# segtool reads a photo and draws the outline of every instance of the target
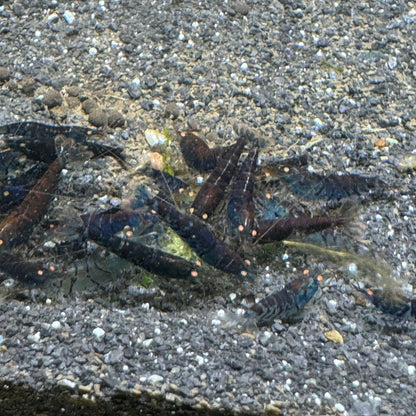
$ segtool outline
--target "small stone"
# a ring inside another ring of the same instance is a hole
[[[156,169],[157,170],[163,171],[165,167],[165,164],[163,156],[160,153],[156,152],[151,152],[150,157],[150,161],[152,168]]]
[[[32,342],[36,342],[35,343],[39,342],[41,337],[40,338],[40,333],[39,331],[34,334],[29,334],[27,337],[28,340]]]
[[[343,413],[345,411],[345,407],[340,403],[336,403],[334,406],[338,411]]]
[[[32,78],[24,78],[26,79],[22,80],[21,85],[20,85],[22,93],[28,96],[33,96],[34,93],[37,87],[36,85],[36,81]]]
[[[96,127],[102,127],[106,125],[107,125],[108,119],[107,114],[102,110],[98,108],[95,108],[89,115],[88,119],[91,124]]]
[[[249,6],[246,3],[242,2],[237,2],[234,6],[234,10],[235,12],[244,16],[248,15],[248,14],[250,10]]]
[[[154,374],[150,376],[149,375],[148,381],[155,384],[158,383],[162,382],[163,381],[163,377],[159,375],[155,374]]]
[[[277,416],[279,416],[283,414],[281,409],[274,403],[270,403],[266,405],[264,410],[266,415]]]
[[[267,347],[268,343],[269,344],[272,333],[269,331],[264,331],[259,337],[259,342],[262,346]]]
[[[91,99],[87,99],[82,103],[82,107],[83,111],[87,114],[89,114],[93,111],[97,109],[98,107],[97,103],[93,100]]]
[[[66,90],[67,94],[72,97],[78,97],[80,93],[80,88],[77,86],[68,86]]]
[[[70,388],[71,390],[75,389],[76,385],[77,384],[73,381],[65,378],[58,381],[58,383],[59,385]]]
[[[408,368],[408,374],[409,376],[413,376],[415,373],[416,367],[413,365],[409,365]]]
[[[416,154],[411,154],[404,156],[398,163],[397,167],[400,172],[404,172],[411,171],[415,169],[416,169]]]
[[[180,109],[176,103],[172,102],[170,103],[168,103],[165,108],[165,116],[166,118],[171,117],[174,119],[178,118],[180,114]]]
[[[112,111],[108,112],[108,126],[112,128],[123,127],[124,127],[125,123],[125,119],[123,115],[119,112],[115,110],[110,110]]]
[[[101,342],[103,339],[105,335],[105,331],[102,328],[98,327],[94,329],[93,332],[94,337],[96,338],[98,342]]]
[[[64,12],[63,16],[66,21],[69,25],[72,25],[74,23],[75,17],[74,13],[71,13],[73,12],[67,10],[67,11]]]
[[[332,330],[332,331],[325,332],[325,334],[324,334],[327,339],[335,343],[343,344],[343,338],[341,334],[337,331],[336,330]]]
[[[344,365],[345,364],[343,360],[335,359],[334,358],[334,363],[336,367],[340,367]]]
[[[374,144],[375,147],[380,150],[386,148],[388,144],[386,139],[384,138],[380,138],[379,140],[378,138]]]
[[[117,350],[112,350],[104,355],[104,362],[107,364],[115,364],[119,363],[123,361],[123,351],[120,349],[115,349]]]
[[[147,142],[151,148],[163,145],[166,141],[166,136],[162,133],[156,130],[150,129],[148,129],[144,132],[145,138]]]
[[[52,329],[57,330],[61,329],[62,326],[60,322],[58,321],[54,321],[53,323],[52,321],[51,327]]]
[[[4,82],[9,80],[11,76],[9,69],[5,67],[0,66],[0,82]]]
[[[54,89],[49,89],[45,94],[42,101],[44,105],[45,105],[49,108],[53,108],[61,105],[63,101],[61,94],[56,90]]]
[[[199,124],[197,120],[193,118],[191,118],[187,120],[187,122],[188,126],[191,131],[199,131],[200,129],[200,128]]]
[[[151,338],[149,339],[147,339],[142,342],[142,344],[143,346],[148,348],[153,343],[153,339]]]

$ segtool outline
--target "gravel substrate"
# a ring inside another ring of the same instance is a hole
[[[367,304],[350,283],[377,284],[374,267],[352,266],[350,259],[334,263],[323,254],[307,253],[283,246],[274,253],[258,253],[259,273],[255,283],[239,282],[218,273],[210,281],[178,282],[154,278],[153,287],[144,290],[141,271],[100,251],[91,243],[63,257],[52,249],[82,212],[119,206],[143,179],[140,169],[153,158],[144,136],[145,129],[198,130],[213,146],[234,142],[241,128],[250,128],[260,144],[261,160],[308,153],[310,170],[322,173],[347,172],[380,177],[387,184],[384,198],[364,202],[357,217],[369,256],[390,265],[393,282],[412,296],[416,282],[415,195],[416,112],[414,105],[416,78],[416,2],[293,1],[70,1],[40,0],[0,2],[0,125],[25,120],[54,124],[109,127],[111,133],[99,139],[104,143],[123,147],[129,169],[124,169],[112,158],[72,161],[66,168],[47,217],[57,230],[40,225],[29,241],[16,251],[55,265],[68,277],[51,288],[26,288],[1,275],[0,294],[0,415],[67,414],[231,414],[344,415],[357,416],[416,414],[416,319],[394,318]],[[250,303],[249,293],[262,298],[306,270],[324,275],[321,289],[300,320],[290,324],[277,322],[272,327],[242,329],[224,324],[219,318]],[[177,160],[177,144],[172,144],[172,161],[176,171],[188,180],[196,180]],[[104,291],[91,284],[90,277],[107,280]],[[67,292],[72,277],[75,290]]]

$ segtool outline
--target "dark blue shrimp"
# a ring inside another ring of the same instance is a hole
[[[161,199],[157,198],[149,202],[150,207],[159,214],[174,231],[187,242],[192,249],[207,263],[218,269],[228,273],[235,274],[242,278],[247,278],[252,279],[254,275],[248,263],[241,258],[233,249],[222,241],[218,240],[209,226],[194,216],[189,216],[182,213],[169,203]]]
[[[245,139],[239,139],[238,141],[224,152],[211,174],[202,186],[195,199],[192,205],[192,213],[201,218],[206,219],[213,214],[215,210],[224,197],[226,188],[234,175],[238,161],[245,145]]]
[[[72,139],[76,142],[87,146],[88,150],[92,151],[95,158],[109,156],[113,157],[125,168],[125,160],[120,148],[97,143],[87,140],[87,137],[104,133],[101,131],[79,126],[57,126],[34,122],[17,122],[0,126],[0,134],[23,137],[20,139],[14,139],[8,138],[5,143],[11,148],[25,153],[29,158],[47,163],[51,163],[56,159],[57,155],[55,143],[55,137],[58,135],[64,135],[68,138]]]
[[[6,275],[8,275],[22,283],[39,284],[51,279],[56,278],[58,274],[53,269],[45,267],[44,262],[36,261],[37,262],[30,261],[26,261],[15,255],[1,251],[0,254],[0,269],[5,275],[0,277],[0,281],[4,279]]]
[[[410,299],[392,290],[384,290],[380,289],[366,290],[355,286],[356,290],[360,291],[362,293],[378,308],[384,313],[390,314],[399,317],[413,316],[416,317],[416,299]]]
[[[89,232],[92,234],[98,234],[103,238],[110,237],[127,227],[136,228],[140,228],[141,233],[144,233],[151,230],[155,222],[154,216],[147,212],[138,210],[131,211],[115,208],[104,212],[81,215],[81,218],[85,224],[88,224]]]
[[[308,200],[321,199],[328,200],[338,200],[352,196],[361,196],[364,194],[370,194],[376,197],[380,197],[387,185],[377,177],[366,177],[356,174],[346,174],[340,175],[332,174],[325,176],[305,170],[298,171],[294,170],[293,172],[282,177],[287,184],[291,191]]]
[[[199,265],[179,257],[163,251],[132,240],[127,237],[119,237],[115,235],[110,235],[112,230],[119,230],[124,221],[130,222],[134,218],[133,224],[138,219],[131,216],[129,212],[120,213],[118,218],[108,216],[102,216],[102,214],[85,215],[81,216],[87,231],[87,236],[99,244],[107,248],[112,252],[120,257],[132,262],[151,273],[170,278],[179,278],[190,279],[198,276]],[[120,220],[123,216],[124,220]]]
[[[258,149],[254,149],[249,153],[244,161],[241,165],[237,173],[234,178],[230,197],[227,208],[228,219],[233,228],[246,237],[251,234],[254,222],[255,209],[253,200],[254,182],[256,172],[258,153]]]
[[[276,318],[283,320],[290,320],[298,314],[312,298],[317,291],[319,287],[318,279],[306,275],[288,283],[284,288],[279,291],[275,292],[261,300],[257,303],[251,306],[249,310],[245,314],[245,318],[255,318],[258,327],[272,324]]]
[[[5,180],[4,183],[0,185],[0,213],[4,213],[8,211],[21,203],[30,190],[36,183],[39,178],[46,172],[48,166],[42,162],[38,162],[31,168],[14,178]]]

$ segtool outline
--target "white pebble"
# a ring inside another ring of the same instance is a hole
[[[69,25],[72,25],[74,23],[75,17],[74,13],[71,12],[67,10],[67,11],[64,12],[63,16],[65,20],[66,20]]]
[[[95,47],[91,47],[89,50],[89,54],[92,56],[93,56],[97,54],[97,49]]]
[[[355,263],[351,263],[348,267],[350,273],[355,274],[357,271],[357,267]]]
[[[153,339],[149,338],[151,339],[148,339],[144,340],[142,344],[143,344],[143,346],[147,347],[151,347],[149,346],[153,343]]]
[[[94,329],[92,333],[93,333],[94,337],[96,338],[98,342],[101,342],[103,339],[105,335],[105,332],[102,328],[98,327]]]
[[[152,383],[158,383],[162,381],[163,381],[163,377],[159,375],[155,374],[154,374],[150,376],[149,375],[148,381]]]
[[[59,16],[55,13],[52,14],[47,17],[47,21],[50,23],[55,21],[55,20],[59,19]]]
[[[234,293],[230,293],[229,296],[230,300],[233,301],[235,300],[237,295]]]
[[[345,411],[345,407],[340,403],[336,403],[334,406],[339,412],[343,412]]]
[[[318,406],[321,406],[321,402],[322,403],[320,398],[318,397],[316,397],[314,401],[316,402],[314,403]]]
[[[185,36],[181,30],[178,37],[179,42],[180,41],[184,41],[185,40]]]
[[[67,387],[73,390],[76,386],[76,383],[73,381],[65,378],[58,381],[58,384],[62,386]]]
[[[340,367],[344,365],[344,361],[343,360],[335,359],[334,358],[334,363],[336,367]]]
[[[62,326],[60,322],[58,321],[53,321],[51,325],[52,329],[57,330],[61,329],[61,325]]]
[[[156,130],[150,129],[148,129],[144,132],[145,138],[147,142],[151,148],[158,145],[163,145],[166,141],[166,136],[162,133]]]
[[[324,398],[328,400],[332,398],[331,394],[329,392],[325,392],[324,397]]]
[[[40,333],[39,331],[34,334],[29,334],[27,337],[28,340],[36,343],[40,341]]]
[[[248,68],[247,62],[246,64],[245,62],[241,64],[240,69],[244,72],[245,72],[249,69]]]
[[[391,70],[395,69],[397,65],[397,59],[395,57],[391,56],[390,58],[389,56],[388,62],[388,66],[390,69]]]
[[[197,176],[196,181],[196,182],[198,185],[202,184],[204,180],[202,176]]]
[[[211,322],[211,323],[213,326],[217,326],[221,325],[221,321],[217,319],[213,319]]]
[[[54,248],[56,245],[56,243],[52,241],[47,241],[42,245],[46,248]]]
[[[35,33],[35,38],[40,38],[41,36],[41,32],[38,30],[36,30]]]
[[[409,376],[413,376],[415,373],[416,367],[413,365],[409,365],[408,368],[408,372]]]
[[[354,380],[352,383],[352,384],[354,387],[358,387],[360,384],[361,383],[357,380]]]
[[[4,338],[1,334],[0,336],[0,345],[3,343],[4,339]]]
[[[199,25],[197,21],[194,21],[192,24],[192,28],[195,29],[197,29]]]
[[[199,355],[198,354],[195,358],[197,361],[199,366],[203,365],[205,360],[204,357],[203,357]]]
[[[184,350],[183,349],[181,346],[179,346],[176,348],[176,352],[179,354],[182,354]]]

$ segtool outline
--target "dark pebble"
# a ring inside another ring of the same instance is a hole
[[[69,96],[74,97],[78,97],[80,93],[80,88],[76,86],[69,86],[66,90]]]
[[[132,99],[137,99],[141,97],[142,93],[140,87],[134,83],[128,84],[127,91],[129,95]]]
[[[152,89],[156,86],[157,82],[153,77],[147,76],[144,79],[144,83],[147,88]]]
[[[11,75],[9,70],[7,69],[9,68],[1,67],[0,68],[0,82],[4,82],[9,80]]]
[[[235,12],[244,16],[248,15],[248,14],[250,10],[249,6],[246,3],[242,2],[237,2],[234,6],[234,10]]]
[[[241,370],[243,367],[243,365],[241,361],[231,359],[227,361],[226,362],[226,363],[231,369],[236,370]]]
[[[123,127],[124,127],[125,123],[125,119],[123,115],[120,112],[113,110],[108,113],[108,126],[112,128]]]
[[[188,128],[193,131],[199,131],[200,129],[200,127],[198,121],[195,119],[191,118],[187,120]]]
[[[96,127],[102,127],[106,125],[107,125],[108,119],[108,118],[106,114],[102,109],[97,108],[90,112],[88,119],[90,123]]]
[[[153,109],[154,105],[154,103],[152,101],[148,100],[142,100],[140,101],[140,105],[145,111],[149,111]]]
[[[87,114],[91,114],[91,112],[99,108],[98,107],[97,103],[94,100],[90,99],[86,99],[82,104],[82,107],[83,111]]]
[[[22,93],[28,96],[33,96],[34,93],[37,87],[37,85],[36,81],[32,78],[25,78],[21,83],[21,89]]]
[[[45,94],[42,101],[44,105],[45,105],[49,108],[53,108],[61,105],[63,100],[61,95],[59,92],[54,89],[49,89]]]
[[[165,117],[167,118],[171,117],[174,119],[178,118],[180,114],[180,109],[176,103],[170,102],[172,103],[168,103],[165,108]]]
[[[392,118],[388,119],[380,119],[379,122],[379,126],[383,128],[392,127],[394,127],[400,124],[400,120],[397,118]]]

